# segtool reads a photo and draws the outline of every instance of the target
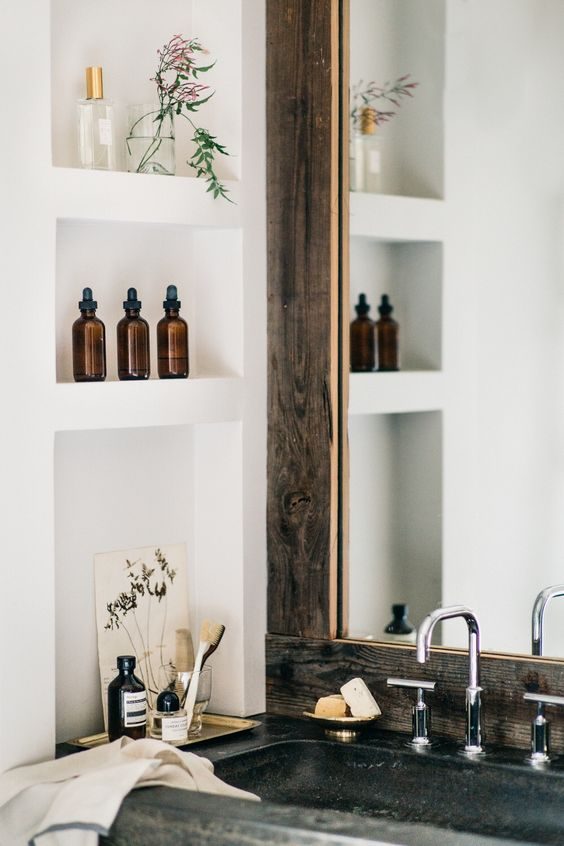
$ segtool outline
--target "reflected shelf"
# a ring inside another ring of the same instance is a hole
[[[350,192],[350,237],[364,237],[387,242],[442,241],[445,236],[446,209],[444,200],[358,192]]]
[[[54,431],[79,431],[124,428],[151,427],[237,421],[242,419],[243,397],[243,379],[239,377],[191,377],[185,380],[161,380],[156,378],[141,382],[131,381],[113,381],[97,383],[60,383],[55,386],[54,399]]]
[[[349,378],[349,415],[404,413],[442,410],[444,406],[444,381],[442,371],[400,371],[384,373],[350,373]]]
[[[185,176],[167,176],[140,174],[117,171],[101,171],[76,168],[52,167],[54,207],[55,216],[60,219],[93,220],[199,226],[205,228],[232,228],[241,226],[240,182],[225,180],[232,203],[222,199],[214,199],[203,180]]]

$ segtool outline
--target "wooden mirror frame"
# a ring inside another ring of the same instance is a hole
[[[322,695],[336,692],[352,675],[362,675],[383,708],[380,728],[410,731],[410,710],[397,692],[386,688],[386,676],[422,676],[438,681],[434,702],[434,724],[438,734],[455,738],[464,737],[464,692],[469,671],[466,650],[436,648],[425,666],[414,664],[414,647],[338,639],[346,633],[348,460],[347,456],[348,352],[341,340],[347,337],[349,282],[348,149],[343,149],[347,122],[349,0],[266,0],[267,24],[268,452],[267,538],[268,580],[266,659],[267,711],[298,716]],[[525,689],[564,693],[564,662],[557,659],[483,653],[481,662],[489,742],[527,748],[532,708],[521,698]],[[564,726],[555,721],[553,732],[554,748],[564,746]]]
[[[307,637],[335,638],[339,628],[339,483],[343,433],[340,397],[340,329],[339,325],[343,228],[344,219],[340,145],[341,0],[267,0],[267,53],[268,387],[268,495],[267,499],[268,589],[268,632]]]

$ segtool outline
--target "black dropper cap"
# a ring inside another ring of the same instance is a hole
[[[170,713],[178,711],[180,708],[180,703],[177,695],[174,691],[166,690],[158,694],[156,705],[157,711]]]
[[[358,316],[363,316],[369,313],[370,307],[366,300],[366,296],[363,292],[359,294],[359,299],[358,303],[355,307]]]
[[[137,300],[137,290],[132,287],[127,290],[127,300],[123,302],[123,308],[127,310],[128,309],[135,309],[140,310],[142,305],[141,301]]]
[[[381,298],[381,302],[378,308],[379,313],[383,316],[387,316],[393,312],[393,306],[389,302],[389,298],[387,294],[383,294]]]
[[[78,307],[80,311],[89,310],[96,310],[98,305],[96,301],[93,300],[93,293],[91,287],[85,287],[83,290],[83,299],[78,303]]]
[[[179,310],[181,306],[181,302],[177,298],[177,286],[172,284],[167,286],[166,294],[166,298],[163,302],[163,309],[175,309]]]
[[[117,656],[117,665],[119,670],[129,670],[134,671],[136,664],[136,658],[133,656],[123,655],[125,656]]]

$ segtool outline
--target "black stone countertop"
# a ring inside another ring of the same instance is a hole
[[[267,801],[255,802],[167,788],[146,788],[134,791],[125,799],[108,838],[100,838],[108,846],[164,846],[170,844],[189,844],[193,846],[260,846],[331,844],[335,846],[381,846],[386,843],[407,846],[482,846],[524,846],[524,841],[476,834],[468,834],[427,825],[366,817],[340,811],[322,810]],[[318,726],[306,721],[268,715],[257,715],[262,725],[244,733],[189,746],[188,750],[208,758],[220,767],[232,756],[278,742],[306,739],[316,740],[323,737]],[[405,749],[406,736],[372,730],[361,739],[364,747]],[[523,773],[523,752],[509,750],[491,756],[492,763],[498,761]],[[456,747],[445,744],[437,752],[454,762],[457,754]],[[492,767],[492,786],[499,776]],[[260,794],[261,785],[257,784],[254,791]],[[62,746],[60,755],[70,751]],[[476,814],[480,813],[478,796]],[[489,767],[489,762],[477,765]],[[405,802],[409,801],[407,787]]]

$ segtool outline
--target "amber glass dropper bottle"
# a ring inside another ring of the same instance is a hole
[[[73,372],[74,380],[78,382],[87,382],[104,381],[106,377],[106,360],[105,327],[102,321],[96,317],[97,302],[93,298],[92,288],[86,287],[83,291],[82,299],[78,304],[81,315],[72,325],[72,342]]]
[[[127,300],[122,303],[126,315],[118,322],[117,329],[118,376],[120,380],[145,380],[149,378],[150,372],[150,357],[149,328],[148,324],[140,315],[142,303],[138,300],[136,288],[130,287],[127,293]]]
[[[367,316],[371,306],[367,303],[365,294],[361,293],[355,309],[358,317],[352,321],[350,328],[350,369],[354,372],[369,372],[374,370],[375,364],[375,346],[374,321]]]
[[[378,359],[378,372],[399,371],[399,325],[391,316],[393,308],[389,301],[388,295],[383,294],[378,309],[381,318],[376,322],[376,328]]]
[[[166,292],[166,298],[163,303],[165,314],[157,324],[157,342],[158,372],[159,378],[187,378],[189,371],[188,338],[188,326],[186,322],[179,314],[181,303],[178,299],[177,286],[169,285]]]

